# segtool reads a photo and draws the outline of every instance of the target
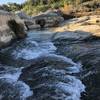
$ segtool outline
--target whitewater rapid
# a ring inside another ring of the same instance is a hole
[[[57,48],[54,46],[53,42],[49,41],[36,41],[32,40],[32,37],[28,37],[26,40],[19,45],[18,45],[12,50],[11,55],[14,58],[12,59],[16,59],[16,60],[21,58],[27,60],[33,60],[37,58],[42,57],[53,60],[54,61],[65,63],[69,63],[72,65],[63,69],[57,69],[49,67],[46,67],[37,71],[38,72],[33,72],[38,74],[41,70],[45,70],[46,73],[46,71],[52,75],[56,77],[55,78],[62,80],[57,82],[56,83],[51,85],[51,84],[41,84],[38,86],[34,88],[37,88],[42,87],[48,85],[46,86],[57,88],[57,90],[55,91],[61,90],[63,94],[61,96],[57,97],[51,97],[54,98],[56,100],[60,99],[63,100],[80,100],[81,94],[81,93],[85,91],[85,87],[84,85],[78,77],[73,75],[75,73],[79,73],[82,69],[82,65],[80,63],[76,63],[72,61],[72,59],[66,57],[61,55],[56,54],[56,52]],[[20,99],[18,100],[25,100],[29,97],[33,95],[34,98],[34,90],[32,91],[29,85],[24,82],[20,80],[19,79],[19,78],[22,73],[22,69],[25,69],[23,68],[14,68],[14,67],[9,69],[9,66],[8,69],[4,70],[5,71],[0,71],[0,82],[3,78],[4,79],[6,83],[12,85],[12,87],[16,88],[19,93]],[[50,74],[44,73],[43,72],[43,77],[47,76]],[[0,95],[4,96],[2,92],[1,91]],[[1,66],[3,66],[2,64]],[[0,87],[1,89],[1,85]],[[60,93],[59,94],[60,96]]]

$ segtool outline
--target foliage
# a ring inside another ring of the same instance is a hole
[[[3,8],[8,11],[14,11],[21,10],[21,9],[26,12],[26,13],[30,15],[37,14],[41,12],[45,12],[47,10],[51,8],[54,9],[56,9],[61,8],[59,9],[63,8],[63,12],[64,10],[65,12],[69,10],[69,11],[73,9],[73,8],[77,9],[80,5],[82,10],[84,8],[88,9],[93,8],[93,9],[98,7],[99,9],[100,5],[100,0],[27,0],[23,5],[19,5],[15,3],[11,4],[3,5]],[[86,2],[89,4],[86,4],[86,6],[83,5],[85,1]],[[91,2],[93,3],[90,3]]]
[[[23,6],[15,3],[8,3],[6,6],[5,3],[2,7],[5,9],[3,10],[10,11],[15,11],[13,12],[20,10],[22,7]]]
[[[24,5],[23,10],[27,12],[26,13],[30,15],[39,13],[40,12],[44,12],[50,8],[56,9],[59,8],[64,7],[64,5],[74,5],[75,3],[75,5],[79,3],[80,3],[81,0],[27,0],[27,1]]]

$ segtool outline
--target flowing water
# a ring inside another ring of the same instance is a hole
[[[81,63],[75,62],[74,63],[71,59],[61,55],[57,54],[56,49],[57,51],[57,46],[56,48],[51,40],[51,39],[53,35],[51,32],[43,31],[32,31],[28,33],[28,37],[26,39],[18,41],[11,46],[7,48],[0,51],[0,62],[1,60],[0,69],[0,100],[80,100],[81,96],[81,93],[85,91],[85,87],[78,76],[76,74],[81,72],[82,71],[82,67]]]

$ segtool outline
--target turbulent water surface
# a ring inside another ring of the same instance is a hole
[[[5,49],[1,50],[0,57],[1,64],[0,65],[0,100],[80,100],[82,91],[83,92],[85,92],[85,87],[78,75],[82,70],[82,66],[81,63],[77,62],[73,62],[71,59],[64,56],[60,55],[56,53],[57,48],[53,43],[51,39],[53,34],[49,32],[45,31],[32,31],[28,33],[28,37],[26,39],[18,41],[11,46]]]

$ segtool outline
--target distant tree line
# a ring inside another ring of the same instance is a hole
[[[23,5],[22,5],[15,3],[7,3],[9,4],[4,4],[0,7],[4,10],[9,11],[14,11],[14,12],[19,10],[22,9]]]
[[[40,12],[44,12],[49,9],[52,8],[54,9],[64,7],[66,5],[73,5],[75,7],[80,6],[78,5],[83,6],[80,4],[83,4],[85,2],[90,2],[86,5],[86,9],[90,7],[91,8],[97,8],[98,7],[99,9],[100,5],[100,0],[27,0],[26,2],[21,5],[19,4],[13,3],[9,3],[6,5],[2,5],[2,7],[0,7],[0,9],[4,8],[2,9],[9,11],[14,11],[14,12],[22,9],[24,11],[28,14],[30,15],[39,13]],[[90,3],[91,2],[93,3]]]

